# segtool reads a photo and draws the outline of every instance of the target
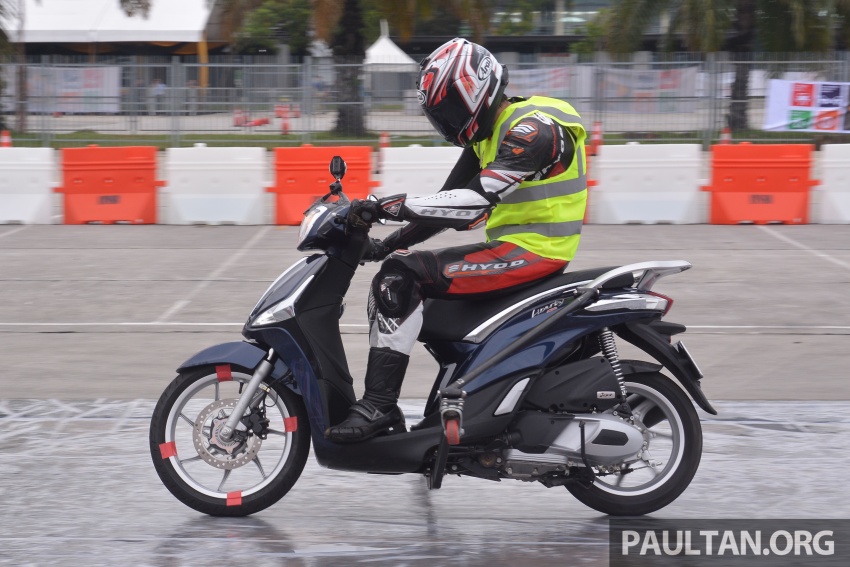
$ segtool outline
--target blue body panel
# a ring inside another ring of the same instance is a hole
[[[523,371],[535,371],[545,367],[554,362],[551,355],[562,352],[562,348],[590,333],[628,321],[647,317],[647,311],[629,311],[606,315],[596,314],[587,316],[578,314],[568,316],[556,329],[474,379],[463,388],[470,394],[488,386],[502,378]],[[462,377],[501,352],[527,332],[553,315],[553,313],[542,317],[529,318],[518,315],[495,331],[471,353],[465,362],[459,366],[456,372],[456,377]],[[466,349],[458,344],[458,349]]]
[[[292,370],[299,392],[303,397],[310,421],[312,431],[324,432],[328,426],[322,397],[319,387],[318,377],[307,355],[289,331],[280,327],[270,327],[251,331],[252,334],[273,348],[280,359]]]

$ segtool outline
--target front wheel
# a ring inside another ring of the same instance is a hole
[[[255,404],[246,411],[243,423],[229,440],[225,440],[218,435],[236,404],[244,386],[251,380],[251,370],[234,366],[207,366],[186,371],[177,376],[160,397],[152,417],[149,439],[153,464],[162,482],[177,499],[197,511],[214,516],[245,516],[267,508],[282,498],[292,488],[302,471],[309,453],[310,430],[305,407],[300,397],[279,381],[261,384]]]
[[[702,431],[698,416],[691,401],[681,388],[670,379],[659,373],[639,373],[625,376],[628,399],[637,426],[644,433],[644,447],[638,457],[613,467],[594,467],[595,478],[592,485],[568,484],[567,488],[573,496],[586,505],[605,514],[619,516],[635,516],[651,513],[671,503],[687,488],[698,468],[702,451]]]

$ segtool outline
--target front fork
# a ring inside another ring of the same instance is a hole
[[[274,349],[270,349],[267,355],[259,364],[253,374],[247,386],[243,389],[239,399],[233,411],[229,416],[225,425],[219,432],[219,437],[226,441],[231,439],[236,428],[240,422],[246,409],[254,403],[254,397],[260,385],[271,373],[274,367],[274,358],[275,354]]]

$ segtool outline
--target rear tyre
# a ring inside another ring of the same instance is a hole
[[[247,516],[273,505],[289,491],[300,475],[308,457],[310,442],[310,428],[303,400],[279,381],[261,384],[263,414],[269,421],[265,437],[238,431],[233,439],[224,441],[216,436],[235,405],[243,386],[251,379],[251,370],[233,365],[222,377],[214,365],[189,370],[177,376],[160,397],[152,416],[149,437],[151,455],[156,472],[167,489],[180,501],[199,512],[214,516]]]
[[[698,415],[690,399],[676,383],[661,373],[628,374],[625,378],[631,407],[638,424],[645,430],[646,450],[642,452],[642,459],[620,464],[620,472],[609,474],[594,466],[596,474],[600,474],[588,488],[579,484],[565,485],[571,494],[584,504],[602,513],[617,516],[637,516],[651,513],[671,503],[688,487],[699,466],[702,450],[702,431]]]

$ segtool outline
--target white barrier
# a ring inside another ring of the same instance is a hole
[[[8,223],[51,224],[57,173],[56,152],[50,148],[0,148],[0,224]]]
[[[462,152],[462,148],[452,147],[423,147],[413,146],[401,148],[382,148],[382,167],[381,184],[375,194],[382,197],[404,192],[410,196],[423,196],[436,193],[442,186]]]
[[[264,224],[268,222],[268,197],[265,191],[267,166],[266,151],[262,148],[240,147],[212,148],[199,144],[192,148],[170,148],[166,150],[165,169],[166,187],[160,191],[164,224]]]
[[[820,159],[821,183],[812,193],[819,201],[815,208],[813,221],[824,224],[843,224],[850,223],[850,144],[822,145]]]
[[[589,191],[589,222],[601,224],[650,223],[674,223],[678,224],[701,223],[707,222],[706,197],[700,190],[700,171],[703,157],[700,146],[696,144],[668,144],[648,145],[600,145],[598,156],[590,161],[590,177],[599,183]]]

